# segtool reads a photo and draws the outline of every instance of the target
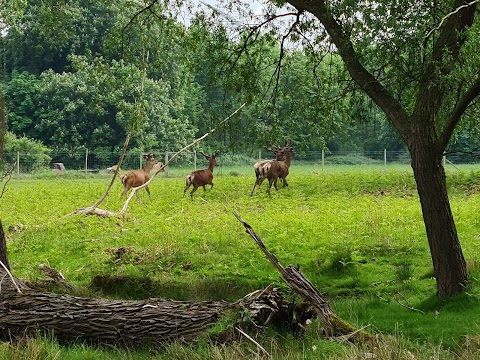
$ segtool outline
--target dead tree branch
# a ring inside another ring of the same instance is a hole
[[[453,11],[444,16],[441,20],[438,26],[437,26],[432,29],[426,34],[425,39],[429,38],[430,35],[435,31],[440,29],[445,21],[446,20],[451,16],[459,12],[461,9],[466,8],[480,2],[480,0],[474,0],[458,7]]]
[[[175,158],[197,143],[201,141],[214,132],[217,128],[214,128],[202,136],[178,151],[170,158],[168,162],[159,167],[150,179],[144,184],[140,186],[131,188],[130,193],[121,210],[120,209],[120,214],[124,214],[126,212],[129,202],[133,198],[135,191],[140,189],[149,185],[149,184],[159,172],[163,171]],[[244,103],[227,117],[218,124],[217,127],[228,121],[232,117],[244,107],[246,103]]]
[[[91,206],[83,208],[78,209],[73,212],[68,214],[68,216],[79,214],[86,215],[96,215],[100,217],[106,217],[113,216],[117,215],[113,212],[106,210],[99,209],[97,208],[103,201],[107,196],[113,185],[118,175],[120,169],[124,160],[127,148],[132,135],[133,134],[129,133],[126,138],[123,146],[121,155],[118,163],[112,178],[105,192],[100,199]]]
[[[275,266],[291,289],[300,295],[314,307],[323,329],[325,336],[333,338],[344,337],[348,335],[353,342],[375,341],[375,337],[363,331],[359,331],[352,326],[335,315],[323,296],[309,280],[305,276],[299,269],[291,266],[283,267],[275,256],[267,249],[262,240],[255,232],[251,226],[247,223],[234,211],[235,216],[243,225],[246,231],[254,240],[270,262]]]

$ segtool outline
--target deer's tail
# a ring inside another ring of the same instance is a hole
[[[120,176],[120,181],[123,183],[121,184],[125,184],[125,182],[127,178],[127,174],[124,174]]]

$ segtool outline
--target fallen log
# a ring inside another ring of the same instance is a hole
[[[163,344],[169,341],[190,341],[198,337],[210,327],[217,323],[222,314],[232,306],[225,302],[186,302],[158,299],[150,299],[142,301],[127,301],[85,298],[47,293],[25,291],[20,294],[13,292],[2,292],[0,299],[0,333],[3,340],[48,333],[53,335],[60,341],[78,341],[96,344],[111,344],[133,346]]]

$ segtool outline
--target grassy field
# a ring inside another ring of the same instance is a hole
[[[249,223],[283,265],[299,265],[303,272],[327,298],[337,314],[357,326],[384,336],[385,344],[375,349],[365,349],[323,340],[315,323],[303,338],[269,332],[259,335],[257,339],[276,359],[361,359],[374,352],[381,359],[430,359],[474,359],[480,357],[480,251],[480,172],[478,167],[447,168],[451,204],[473,284],[462,296],[446,301],[437,301],[430,257],[418,198],[410,167],[404,166],[383,166],[363,168],[343,167],[327,168],[293,165],[289,178],[289,187],[267,196],[265,183],[251,198],[254,177],[251,168],[221,168],[215,171],[214,188],[210,191],[197,190],[194,201],[183,195],[185,169],[170,169],[168,176],[161,174],[151,184],[151,198],[142,190],[140,200],[132,199],[125,217],[65,216],[78,208],[92,205],[104,192],[110,180],[110,175],[73,172],[55,176],[50,173],[14,177],[7,185],[7,190],[0,202],[0,217],[7,234],[10,265],[15,276],[33,283],[41,283],[44,278],[37,265],[44,263],[61,271],[70,282],[84,290],[86,295],[127,299],[161,297],[182,300],[237,300],[248,293],[273,283],[288,292],[279,274],[265,258],[233,215],[235,210]],[[33,339],[21,344],[0,346],[0,358],[123,359],[224,359],[253,358],[254,345],[247,341],[226,345],[210,345],[204,342],[190,346],[174,344],[162,350],[96,349],[81,345],[63,347],[50,339]],[[118,180],[100,208],[119,212],[124,202],[120,199],[121,185]],[[126,250],[123,256],[117,257],[114,252],[122,246]]]

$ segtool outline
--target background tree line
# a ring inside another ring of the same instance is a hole
[[[55,151],[76,151],[87,148],[95,152],[119,150],[128,132],[134,132],[131,149],[169,151],[177,149],[211,129],[243,102],[247,103],[243,111],[210,137],[208,146],[225,151],[255,150],[289,137],[296,140],[298,151],[317,150],[321,148],[337,151],[401,150],[405,148],[383,115],[366,96],[357,91],[345,92],[342,83],[348,80],[340,60],[334,55],[321,59],[306,48],[289,48],[282,55],[281,70],[276,78],[275,68],[279,66],[280,48],[275,38],[266,32],[257,37],[246,51],[242,51],[248,39],[231,37],[223,25],[209,21],[205,16],[197,15],[187,27],[175,19],[166,6],[161,17],[140,11],[141,5],[127,1],[112,2],[92,1],[47,2],[34,0],[19,8],[14,6],[17,2],[6,2],[2,16],[6,27],[2,34],[0,51],[4,70],[2,87],[7,107],[8,131],[18,138],[32,139]],[[471,132],[462,132],[461,141],[468,144],[472,139]]]

